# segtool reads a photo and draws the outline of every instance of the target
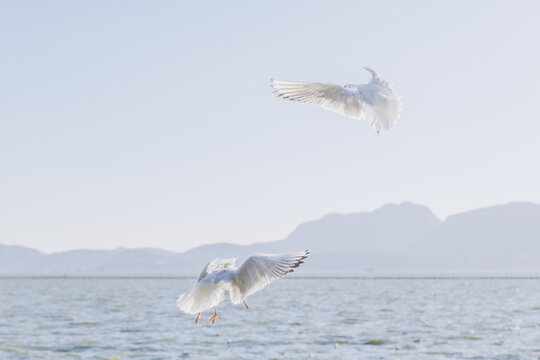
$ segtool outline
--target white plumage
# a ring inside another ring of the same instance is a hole
[[[379,74],[369,67],[364,68],[372,74],[372,80],[367,84],[341,86],[336,84],[272,80],[272,86],[277,96],[285,99],[317,105],[351,118],[367,120],[377,133],[390,130],[396,124],[402,108],[401,97],[393,91],[391,84],[382,78]]]
[[[190,314],[198,314],[195,323],[199,320],[200,312],[214,307],[214,316],[210,319],[213,324],[217,313],[215,307],[229,296],[232,304],[244,303],[247,309],[246,297],[262,289],[272,281],[289,273],[299,266],[308,255],[310,251],[306,251],[284,254],[260,254],[249,257],[238,269],[235,265],[236,258],[212,260],[204,267],[193,290],[181,294],[176,301],[180,310]]]

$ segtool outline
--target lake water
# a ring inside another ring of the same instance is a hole
[[[215,326],[209,322],[211,311],[202,314],[200,324],[194,325],[194,316],[180,313],[175,306],[176,296],[194,285],[195,278],[0,278],[0,359],[15,359],[219,359],[540,359],[540,278],[416,278],[354,277],[341,278],[325,277],[289,277],[277,281],[248,299],[250,310],[227,303],[219,306]]]

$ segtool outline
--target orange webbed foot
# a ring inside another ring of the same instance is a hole
[[[212,323],[212,325],[213,325],[217,316],[217,310],[215,306],[214,309],[214,315],[209,319]]]

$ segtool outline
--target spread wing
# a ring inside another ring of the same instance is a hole
[[[272,86],[276,95],[281,98],[311,104],[318,105],[324,108],[354,119],[361,119],[365,118],[365,112],[367,104],[365,100],[361,94],[349,90],[339,85],[322,83],[272,80]]]
[[[286,254],[262,254],[249,257],[235,272],[230,293],[231,301],[235,304],[240,302],[248,296],[261,289],[277,278],[284,276],[293,271],[293,269],[301,265],[307,257],[310,251],[304,251]]]
[[[390,130],[396,124],[401,112],[402,104],[400,96],[393,91],[391,83],[385,80],[370,67],[364,68],[372,74],[372,80],[366,85],[352,85],[353,91],[339,85],[322,83],[286,81],[272,80],[272,86],[278,97],[285,99],[317,105],[351,118],[367,120],[377,133]]]
[[[235,267],[235,263],[237,259],[237,257],[233,257],[235,258],[223,259],[215,259],[211,261],[205,266],[201,272],[197,281],[198,282],[208,275],[209,274],[213,272],[222,270],[227,269],[232,269]]]
[[[374,70],[368,67],[364,68],[373,75],[369,85],[362,85],[359,87],[359,91],[363,92],[364,96],[371,106],[366,113],[366,119],[377,132],[390,130],[396,125],[402,109],[402,104],[401,97],[393,91],[392,84],[384,79]]]

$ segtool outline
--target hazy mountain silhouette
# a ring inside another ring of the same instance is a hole
[[[78,250],[49,254],[19,246],[0,245],[0,274],[195,274],[210,260],[217,257],[239,256],[240,260],[256,252],[282,252],[308,249],[312,252],[310,259],[303,267],[303,271],[361,271],[365,270],[400,271],[540,271],[540,232],[540,205],[528,203],[512,203],[467,212],[448,217],[444,222],[438,219],[428,207],[408,203],[386,205],[374,211],[351,214],[329,214],[320,219],[301,224],[285,239],[272,242],[241,245],[222,243],[201,246],[183,253],[176,253],[152,248],[103,250]]]
[[[502,271],[513,270],[540,270],[540,205],[529,203],[509,203],[509,204],[497,206],[466,212],[449,217],[426,237],[405,251],[416,257],[419,268],[476,270],[477,269]]]
[[[27,266],[37,261],[46,255],[36,250],[17,245],[11,246],[0,244],[0,273],[8,273],[27,272]]]

